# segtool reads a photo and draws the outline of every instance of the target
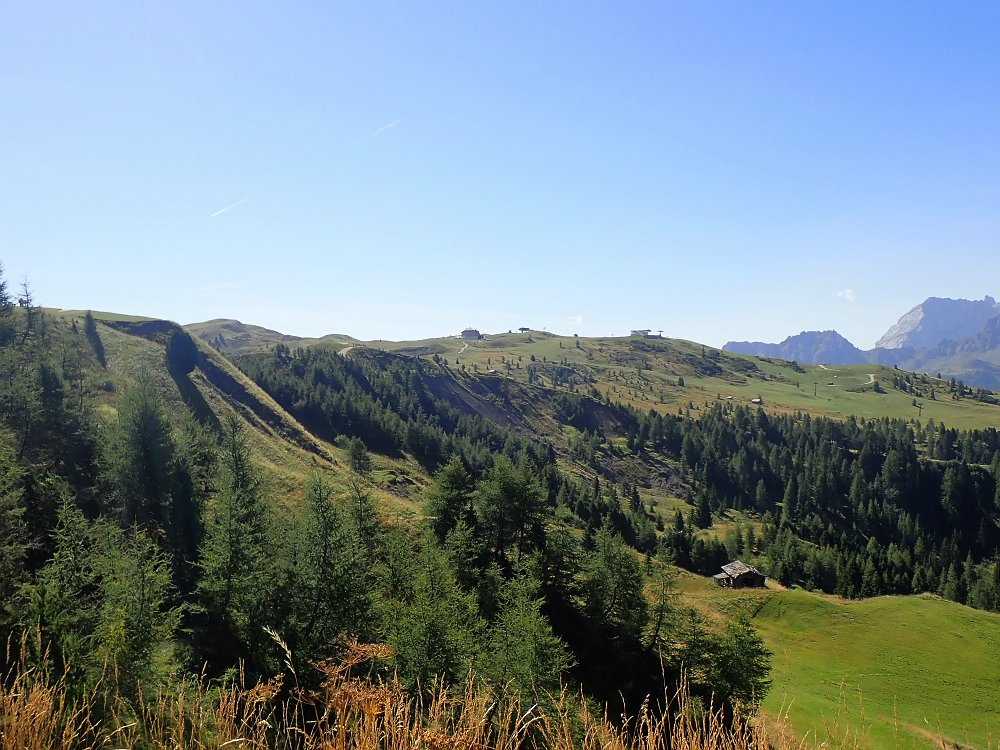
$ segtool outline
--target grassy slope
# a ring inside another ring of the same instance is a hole
[[[864,601],[845,602],[794,590],[773,595],[757,614],[756,623],[774,652],[775,683],[782,686],[766,700],[765,708],[775,712],[783,702],[796,698],[789,717],[798,730],[807,731],[836,718],[839,711],[857,719],[859,702],[870,726],[870,746],[878,747],[894,746],[894,716],[898,724],[899,748],[926,747],[939,735],[958,745],[983,748],[1000,736],[1000,715],[995,704],[1000,684],[1000,617],[932,597],[881,597]]]
[[[787,362],[718,352],[683,340],[646,340],[627,337],[591,338],[562,337],[543,332],[502,334],[472,341],[449,337],[407,342],[355,342],[345,337],[328,337],[324,340],[303,340],[296,344],[362,351],[365,347],[425,358],[438,356],[454,374],[479,372],[481,384],[489,385],[488,370],[492,368],[507,378],[526,383],[532,356],[540,367],[542,386],[551,386],[545,366],[563,361],[596,380],[596,390],[616,401],[666,413],[689,410],[694,417],[714,402],[749,404],[754,397],[762,397],[767,410],[782,412],[798,410],[815,415],[881,417],[916,417],[912,395],[891,388],[894,370],[866,365],[829,368],[810,366],[798,373]],[[943,396],[935,401],[923,397],[923,419],[960,427],[994,426],[1000,418],[1000,407]],[[664,520],[669,520],[677,507],[688,510],[669,479],[658,480],[656,467],[616,467],[616,473],[649,489],[640,490],[643,497]],[[571,430],[546,417],[551,391],[535,388],[522,392],[531,403],[518,403],[514,409],[529,418],[531,428],[563,447]],[[273,345],[281,334],[227,321],[214,321],[187,327],[194,334],[221,330],[220,326],[227,325],[227,349],[234,352]],[[560,463],[572,475],[588,479],[591,473],[573,462]],[[870,386],[872,375],[880,380],[886,393],[875,393]],[[702,535],[713,536],[720,532],[715,528]],[[245,337],[237,340],[234,331]]]
[[[149,321],[154,319],[141,316],[130,315],[118,313],[99,311],[91,311],[92,316],[99,321],[126,321],[130,322]],[[81,321],[85,316],[87,311],[83,310],[68,310],[46,309],[46,313],[51,314],[58,318],[70,319],[75,318]]]
[[[519,380],[526,380],[531,356],[549,363],[565,362],[597,377],[596,389],[614,400],[644,409],[674,412],[691,404],[695,417],[705,403],[720,399],[747,404],[755,397],[763,397],[767,409],[782,411],[799,410],[813,415],[918,418],[912,395],[891,388],[892,376],[903,373],[875,365],[836,366],[826,369],[809,364],[801,374],[782,361],[721,352],[699,344],[677,339],[646,340],[627,337],[579,338],[540,332],[499,334],[480,340],[467,341],[454,337],[398,342],[382,341],[362,343],[338,333],[318,339],[295,339],[270,330],[222,319],[186,326],[192,334],[211,342],[219,332],[226,338],[225,354],[236,354],[262,349],[282,341],[292,346],[324,345],[338,347],[361,345],[423,357],[438,355],[454,365],[456,359],[471,370],[475,364],[483,374],[489,367]],[[1000,420],[1000,408],[968,400],[954,401],[944,394],[946,383],[937,382],[938,400],[918,399],[924,406],[920,418],[959,428],[993,426]],[[886,393],[876,394],[870,387],[871,375],[878,379]],[[713,375],[704,374],[703,365],[719,365],[723,372]],[[503,365],[505,358],[516,366],[508,372]],[[677,386],[678,377],[684,377],[685,387]],[[649,366],[636,369],[641,360]],[[748,362],[757,368],[748,372]]]
[[[198,344],[206,362],[185,378],[174,378],[165,366],[165,350],[161,343],[111,327],[117,323],[132,323],[150,320],[131,316],[94,313],[95,319],[112,325],[99,325],[99,332],[106,351],[107,367],[92,369],[88,374],[89,388],[98,398],[98,414],[105,419],[114,419],[118,397],[134,383],[144,369],[157,384],[172,418],[193,403],[203,419],[216,423],[226,414],[236,412],[248,427],[255,460],[265,473],[272,498],[280,508],[291,509],[298,505],[307,477],[313,473],[321,474],[340,494],[346,494],[351,474],[345,452],[312,436],[262,390],[248,379],[230,362],[209,347]],[[392,517],[415,512],[420,488],[428,481],[426,474],[413,462],[373,455],[374,469],[365,485],[379,500],[386,514]],[[83,313],[72,311],[48,312],[55,324],[66,324],[75,319],[81,327]]]
[[[808,365],[801,374],[782,361],[724,353],[711,360],[703,359],[702,352],[711,353],[715,350],[682,340],[640,340],[629,338],[575,338],[536,333],[528,334],[502,334],[478,341],[445,338],[411,342],[379,342],[370,346],[427,357],[437,354],[453,365],[456,359],[471,370],[475,364],[481,373],[490,367],[504,373],[504,358],[521,365],[505,374],[526,381],[531,354],[539,361],[562,362],[585,369],[597,378],[596,389],[616,400],[641,408],[673,413],[692,404],[693,414],[718,399],[747,404],[754,398],[762,397],[766,408],[778,411],[800,411],[814,415],[917,418],[919,411],[912,406],[913,395],[892,389],[892,377],[904,373],[873,365],[823,367]],[[966,399],[955,401],[943,393],[947,385],[942,381],[937,384],[938,399],[920,398],[922,422],[930,419],[958,428],[993,426],[1000,420],[1000,408]],[[699,368],[710,361],[723,368],[719,375],[698,374]],[[879,381],[886,393],[875,393],[870,387],[871,374]],[[636,370],[636,362],[642,357],[651,369]],[[747,362],[756,366],[757,372],[746,372]],[[649,350],[635,351],[635,342]],[[678,377],[683,377],[685,386],[677,386]]]
[[[736,592],[719,590],[707,579],[683,573],[679,580],[684,600],[711,616],[740,609],[754,613],[755,624],[773,654],[773,686],[763,705],[764,713],[798,737],[814,733],[821,741],[833,730],[839,734],[862,727],[868,748],[939,748],[941,736],[951,745],[983,749],[995,747],[1000,734],[1000,713],[995,704],[1000,685],[1000,617],[929,596],[889,597],[852,601],[796,590],[769,589],[765,592]]]

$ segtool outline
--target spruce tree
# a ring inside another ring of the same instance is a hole
[[[304,511],[294,529],[287,590],[290,615],[287,637],[296,658],[302,662],[333,656],[340,637],[346,634],[366,638],[372,637],[371,584],[368,559],[350,515],[335,502],[332,489],[319,475],[308,479]]]
[[[171,480],[170,471],[174,450],[170,427],[160,393],[151,373],[147,370],[143,370],[134,386],[127,390],[119,402],[117,418],[104,445],[105,466],[104,479],[124,527],[137,524],[151,530],[165,531],[171,492]]]
[[[249,440],[243,423],[234,415],[228,415],[223,424],[223,445],[219,455],[222,474],[219,492],[206,512],[205,535],[200,551],[201,578],[197,586],[198,598],[206,614],[206,650],[218,656],[223,663],[233,663],[239,657],[248,658],[252,665],[259,666],[263,660],[262,644],[263,628],[268,622],[268,612],[275,583],[276,552],[270,509],[265,499],[263,482],[251,459]]]
[[[469,520],[472,498],[472,482],[459,455],[453,455],[449,462],[436,473],[432,484],[426,493],[426,514],[438,540],[443,541],[454,528],[460,520]]]

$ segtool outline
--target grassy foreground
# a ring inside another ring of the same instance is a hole
[[[531,705],[485,690],[471,675],[463,689],[449,691],[439,685],[423,698],[407,692],[397,682],[353,676],[390,653],[379,644],[351,644],[342,662],[317,665],[326,678],[318,691],[300,691],[294,671],[251,685],[238,676],[223,685],[208,686],[196,680],[144,699],[130,701],[118,695],[71,699],[64,679],[53,679],[46,670],[15,666],[0,683],[0,750],[143,748],[162,750],[178,748],[297,748],[301,750],[513,750],[520,747],[562,750],[788,750],[815,747],[840,749],[880,746],[859,743],[851,736],[798,739],[769,736],[763,722],[744,722],[738,715],[730,725],[717,714],[696,709],[682,689],[669,699],[669,711],[651,711],[647,702],[625,723],[610,720],[570,694],[546,695]]]
[[[682,691],[673,698],[672,711],[655,715],[643,706],[633,721],[619,727],[566,693],[544,697],[545,709],[536,703],[528,707],[507,696],[490,694],[470,675],[463,693],[436,685],[427,696],[410,695],[396,681],[354,677],[352,669],[392,656],[385,645],[352,643],[341,662],[315,665],[325,677],[319,691],[299,690],[297,676],[287,661],[288,673],[248,686],[241,676],[213,688],[196,681],[139,701],[94,693],[72,701],[64,679],[52,679],[47,670],[16,665],[0,684],[0,750],[41,750],[45,748],[194,748],[221,747],[264,748],[410,750],[423,747],[439,750],[510,748],[522,747],[665,750],[672,747],[736,750],[740,748],[764,750],[767,746],[760,731],[740,722],[734,731],[724,726],[717,715],[693,713]],[[287,646],[272,634],[288,657]]]
[[[867,748],[924,748],[997,750],[995,701],[1000,660],[1000,618],[927,597],[887,598],[847,604],[797,590],[762,593],[724,592],[724,597],[707,596],[718,608],[760,606],[755,621],[775,651],[774,688],[764,703],[762,715],[748,722],[738,716],[732,724],[692,703],[683,688],[657,705],[669,704],[668,712],[652,711],[647,701],[624,725],[566,691],[531,702],[488,690],[471,675],[462,690],[437,686],[423,697],[408,691],[392,678],[372,677],[371,666],[392,656],[386,645],[349,643],[342,660],[315,665],[324,677],[319,690],[301,690],[286,647],[276,633],[271,636],[288,657],[285,673],[253,685],[237,674],[221,684],[193,678],[137,700],[107,693],[72,694],[65,680],[47,669],[16,663],[0,681],[0,750],[131,748],[297,748],[301,750],[514,750],[520,748],[579,750],[861,750]]]

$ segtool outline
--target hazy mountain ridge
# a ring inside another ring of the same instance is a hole
[[[727,342],[722,350],[759,356],[775,357],[801,363],[818,364],[825,363],[848,364],[861,364],[868,361],[865,352],[861,351],[845,338],[835,331],[804,331],[799,334],[788,337],[778,344],[771,344],[760,342]]]
[[[779,357],[807,364],[843,365],[865,363],[897,367],[917,372],[940,373],[943,377],[960,379],[968,384],[988,388],[1000,388],[1000,307],[991,296],[979,300],[951,299],[932,297],[908,311],[879,339],[872,350],[860,350],[835,331],[805,331],[778,344],[729,341],[723,347],[724,351],[761,356]]]

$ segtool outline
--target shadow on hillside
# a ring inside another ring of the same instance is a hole
[[[188,375],[168,365],[168,370],[184,402],[192,411],[200,422],[208,425],[217,433],[221,432],[221,424],[217,416],[196,386]]]

